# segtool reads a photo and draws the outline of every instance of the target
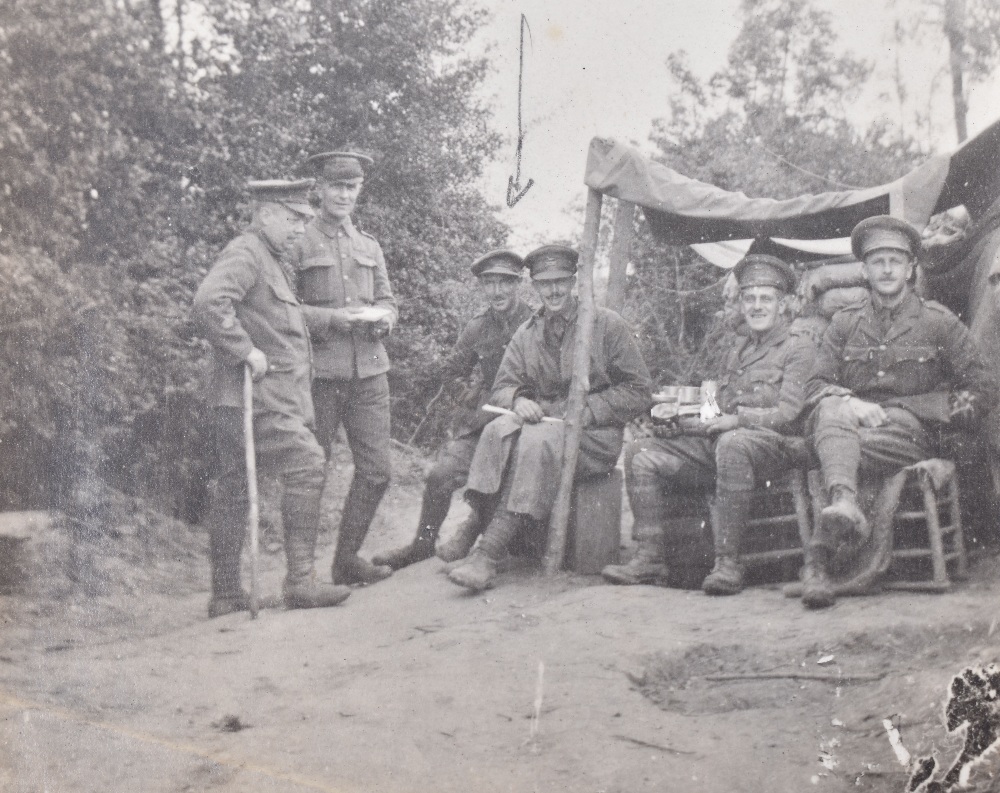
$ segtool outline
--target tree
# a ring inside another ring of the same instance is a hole
[[[5,287],[31,297],[30,309],[9,300],[0,311],[0,328],[29,327],[1,338],[9,380],[0,445],[37,418],[38,456],[71,460],[77,482],[99,474],[128,491],[161,499],[179,511],[188,494],[172,474],[198,479],[193,453],[201,446],[198,387],[205,346],[194,334],[187,317],[192,294],[221,247],[241,228],[243,184],[249,178],[294,176],[307,154],[343,145],[358,146],[377,157],[360,212],[360,225],[382,241],[402,308],[402,325],[392,341],[396,432],[406,433],[427,397],[429,364],[450,344],[469,309],[466,266],[483,247],[501,245],[507,231],[474,187],[483,161],[499,144],[475,95],[487,64],[458,55],[483,18],[452,0],[416,0],[405,5],[384,0],[275,0],[253,4],[224,0],[80,0],[69,15],[57,0],[26,0],[7,10],[0,34],[0,77],[7,90],[0,97],[0,188],[8,199],[0,203],[0,251],[13,263]],[[54,488],[41,483],[36,499],[52,501]]]
[[[876,185],[893,180],[911,168],[920,153],[912,143],[890,138],[881,126],[858,132],[848,120],[846,111],[870,73],[872,65],[839,50],[829,15],[812,7],[807,0],[743,0],[743,25],[729,52],[726,66],[704,83],[691,72],[683,52],[670,55],[666,63],[677,90],[671,98],[669,118],[654,121],[651,137],[658,159],[683,174],[734,191],[777,198]],[[712,366],[713,352],[721,338],[722,273],[687,248],[677,249],[649,240],[649,234],[640,234],[641,246],[636,254],[636,274],[626,310],[641,326],[644,346],[653,371],[666,382],[696,382]]]
[[[989,77],[1000,59],[1000,7],[992,0],[897,0],[896,5],[899,12],[895,35],[901,44],[909,40],[924,53],[938,49],[933,40],[942,36],[948,41],[948,63],[941,63],[941,70],[949,76],[953,115],[958,142],[967,139],[967,119],[968,107],[967,84],[981,81]]]

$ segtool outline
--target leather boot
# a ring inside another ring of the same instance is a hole
[[[855,491],[843,485],[835,485],[831,490],[831,504],[821,511],[821,522],[824,535],[831,541],[846,537],[861,542],[866,541],[871,534],[866,517],[858,505]]]
[[[469,553],[481,533],[481,526],[479,514],[474,508],[470,515],[460,525],[454,534],[446,541],[438,545],[436,553],[439,558],[446,562],[455,562],[465,558]]]
[[[802,600],[805,607],[812,609],[826,608],[834,604],[836,598],[832,583],[828,576],[828,567],[830,562],[831,552],[828,547],[821,545],[811,545],[806,554],[806,562],[803,573],[803,587]]]
[[[355,476],[344,504],[332,569],[333,581],[338,584],[371,584],[388,578],[394,572],[388,565],[375,565],[357,555],[363,544],[376,510],[387,488],[387,484],[373,484],[359,479]]]
[[[506,556],[508,547],[527,520],[526,516],[501,509],[494,515],[478,547],[474,549],[464,561],[448,573],[449,579],[454,583],[475,591],[481,591],[492,586],[497,576],[499,561]]]
[[[461,564],[449,572],[448,577],[454,583],[476,592],[492,587],[498,575],[498,563],[480,548],[475,548]]]
[[[208,605],[208,617],[214,618],[238,611],[249,610],[249,596],[241,585],[240,561],[245,532],[246,511],[245,502],[241,501],[238,492],[234,493],[223,483],[219,483],[216,488],[210,513],[207,520],[209,531],[212,596]]]
[[[238,595],[226,596],[219,596],[213,595],[208,604],[208,617],[212,619],[232,613],[244,611],[248,611],[250,607],[250,594],[244,591]]]
[[[743,529],[749,517],[752,497],[752,491],[719,491],[712,506],[711,515],[716,558],[713,569],[701,584],[705,594],[722,596],[738,594],[742,589],[742,569],[739,563],[740,542]]]
[[[422,526],[412,541],[407,545],[373,556],[372,563],[378,566],[388,566],[394,570],[399,570],[417,562],[432,558],[435,554],[435,546],[438,530],[429,526]]]
[[[719,596],[734,595],[742,591],[742,567],[734,556],[717,556],[712,570],[702,583],[702,589],[708,595]]]
[[[433,557],[435,553],[435,545],[440,528],[448,513],[454,488],[454,478],[437,476],[432,472],[425,484],[418,524],[418,531],[414,538],[408,545],[373,556],[372,562],[377,565],[386,565],[396,570]]]
[[[286,489],[283,502],[283,516],[287,573],[283,587],[283,595],[286,608],[293,609],[330,607],[338,605],[348,598],[351,592],[348,587],[318,582],[315,577],[314,562],[315,549],[319,526],[320,496],[321,491],[317,488],[315,492],[299,493]]]
[[[602,569],[601,574],[604,579],[613,584],[622,585],[640,585],[644,584],[666,586],[668,579],[668,570],[666,565],[662,531],[659,527],[642,527],[636,529],[637,548],[631,560],[627,564],[607,565]]]

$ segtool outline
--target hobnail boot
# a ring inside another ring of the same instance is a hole
[[[431,558],[435,555],[435,543],[437,532],[425,529],[418,533],[416,537],[407,545],[373,556],[372,563],[377,566],[387,566],[397,571],[412,564]]]
[[[490,588],[494,583],[498,574],[497,563],[481,549],[477,549],[470,554],[465,562],[449,572],[448,577],[454,583],[476,592]]]
[[[821,522],[824,533],[827,538],[842,538],[849,537],[861,542],[867,540],[870,535],[867,519],[857,503],[856,493],[844,487],[835,487],[831,496],[831,503],[821,511]]]
[[[702,584],[703,591],[708,595],[719,596],[735,595],[742,591],[743,585],[742,569],[737,560],[731,556],[718,556],[712,570],[704,580]]]

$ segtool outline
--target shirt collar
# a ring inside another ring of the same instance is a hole
[[[762,348],[771,346],[779,342],[784,335],[788,326],[788,322],[784,317],[780,317],[778,322],[774,326],[758,337],[752,332],[749,333],[749,343],[757,348]]]
[[[544,306],[540,309],[539,314],[548,319],[559,319],[564,320],[567,325],[574,323],[578,312],[579,303],[577,298],[571,298],[571,302],[567,311],[556,314],[552,314],[546,310]]]
[[[332,238],[336,237],[339,231],[343,230],[346,235],[353,240],[358,234],[350,216],[348,216],[338,221],[332,221],[319,214],[314,222],[316,227],[327,236]]]
[[[254,226],[249,226],[248,231],[259,239],[265,246],[272,255],[276,258],[280,256],[282,252],[279,248],[275,247],[268,237],[261,229]]]
[[[918,314],[920,309],[920,299],[909,285],[905,287],[907,293],[901,302],[893,308],[888,308],[881,306],[875,293],[871,292],[871,303],[876,315],[880,316],[887,315],[890,319],[894,319],[904,316]]]

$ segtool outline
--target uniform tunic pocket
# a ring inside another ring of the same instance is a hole
[[[374,302],[374,273],[377,263],[374,258],[366,254],[356,252],[353,256],[353,260],[356,266],[356,286],[359,298],[364,302],[370,304]]]
[[[328,256],[320,255],[306,258],[300,268],[298,275],[299,290],[305,301],[310,304],[323,304],[337,301],[340,296],[340,284],[336,282],[336,270],[333,260]]]

